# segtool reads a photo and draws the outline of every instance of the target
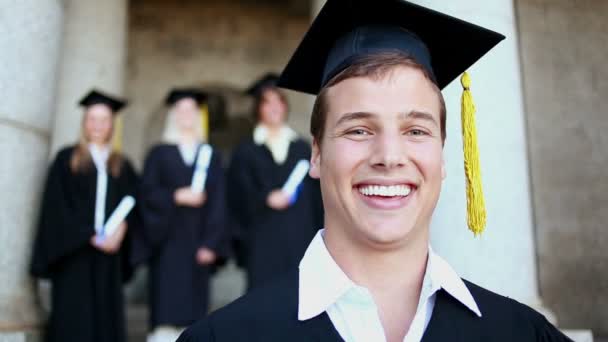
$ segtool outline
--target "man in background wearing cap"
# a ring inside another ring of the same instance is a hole
[[[284,185],[298,166],[310,159],[311,151],[309,143],[287,125],[287,119],[289,108],[286,96],[276,85],[279,76],[269,73],[257,81],[247,90],[247,94],[254,98],[253,115],[256,124],[251,135],[247,137],[234,149],[227,177],[228,201],[232,216],[238,224],[235,248],[237,259],[247,272],[247,289],[253,289],[297,266],[310,242],[318,229],[323,223],[323,217],[319,181],[308,177],[303,178],[292,195],[284,190]]]
[[[280,86],[317,95],[311,119],[311,132],[314,138],[310,175],[320,179],[325,212],[325,229],[319,232],[309,246],[298,268],[266,287],[253,292],[198,323],[183,334],[180,341],[542,341],[565,341],[569,340],[539,314],[525,305],[486,290],[460,278],[450,266],[429,247],[429,227],[445,175],[443,155],[446,109],[440,90],[462,73],[504,37],[496,33],[425,8],[399,0],[365,1],[328,0],[281,76]],[[484,228],[485,213],[475,168],[475,142],[465,140],[468,184],[469,226],[477,234]],[[466,120],[471,119],[468,77],[464,76]],[[475,128],[467,120],[465,133],[469,139]]]

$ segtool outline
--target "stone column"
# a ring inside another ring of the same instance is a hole
[[[0,166],[0,208],[0,306],[0,341],[22,341],[31,338],[40,327],[41,320],[32,281],[28,273],[34,227],[36,222],[42,183],[46,173],[50,126],[54,104],[54,90],[61,43],[62,8],[60,0],[0,0],[0,49],[4,66],[0,70],[0,91],[2,98],[0,105],[0,155],[2,159]]]
[[[314,19],[320,11],[325,3],[327,1],[325,0],[312,0],[311,3],[311,18]]]
[[[526,140],[521,76],[517,33],[512,0],[477,1],[458,1],[416,0],[417,3],[497,31],[508,37],[469,70],[472,80],[472,91],[477,107],[477,122],[484,190],[488,215],[486,232],[476,239],[466,227],[466,205],[460,112],[461,84],[456,80],[444,90],[448,114],[445,153],[447,175],[432,226],[431,238],[434,248],[449,261],[461,276],[501,294],[514,298],[539,309],[540,305],[537,280],[537,269],[529,176],[528,154]],[[467,39],[464,37],[453,37],[449,39]]]
[[[127,28],[128,2],[124,0],[64,0],[65,12],[64,38],[57,95],[57,104],[55,108],[55,119],[52,138],[52,150],[53,154],[62,147],[76,141],[80,130],[82,111],[77,105],[78,100],[91,88],[96,87],[117,95],[122,95],[124,88],[126,61]]]

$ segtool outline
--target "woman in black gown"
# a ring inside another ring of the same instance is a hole
[[[46,341],[69,342],[119,342],[126,341],[125,317],[124,312],[122,286],[129,274],[124,244],[128,226],[133,227],[133,215],[129,216],[128,223],[123,221],[113,234],[102,237],[104,224],[121,200],[128,195],[135,195],[136,176],[128,160],[119,152],[112,149],[113,116],[126,104],[122,101],[92,90],[80,103],[85,109],[80,142],[60,151],[52,164],[47,178],[32,259],[31,272],[34,276],[50,279],[52,285],[51,300],[51,311],[46,331]]]
[[[306,176],[295,195],[291,197],[281,189],[297,163],[302,160],[309,161],[311,152],[309,144],[294,131],[286,125],[288,106],[285,95],[276,87],[277,76],[269,74],[255,83],[247,92],[255,98],[254,113],[257,124],[252,135],[246,139],[235,149],[228,173],[228,190],[231,213],[238,223],[236,235],[238,249],[236,251],[242,265],[246,268],[249,288],[257,287],[268,280],[287,271],[298,264],[309,243],[322,224],[322,205],[318,181]]]
[[[223,248],[226,214],[224,178],[219,153],[213,150],[208,165],[201,165],[199,156],[208,152],[210,147],[203,140],[201,106],[205,100],[205,94],[195,89],[175,89],[169,95],[166,101],[170,108],[162,144],[153,147],[146,158],[140,189],[141,212],[144,222],[143,231],[137,244],[146,246],[144,256],[139,248],[138,258],[147,260],[149,267],[150,334],[148,342],[174,341],[183,329],[207,313],[209,300],[209,280],[213,265],[225,255]],[[197,169],[207,174],[203,189],[192,186],[193,175]]]

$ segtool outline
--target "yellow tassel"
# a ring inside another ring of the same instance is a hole
[[[117,115],[114,120],[114,126],[112,142],[113,149],[118,152],[121,152],[123,143],[122,140],[123,127],[123,123],[122,116],[118,115]]]
[[[208,142],[209,140],[209,114],[208,105],[206,104],[202,104],[201,107],[201,117],[202,133],[202,137],[203,141]]]
[[[475,106],[470,89],[470,76],[465,72],[461,78],[461,83],[463,87],[462,102],[462,127],[464,158],[466,181],[467,203],[467,216],[468,226],[475,236],[480,234],[484,231],[486,224],[486,210],[482,187],[478,145],[475,121]]]

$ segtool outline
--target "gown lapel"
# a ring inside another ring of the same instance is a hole
[[[302,332],[301,336],[307,335],[310,338],[302,340],[308,341],[327,342],[342,342],[344,341],[339,334],[333,325],[329,317],[325,311],[322,314],[318,316],[300,323],[300,329]]]
[[[438,292],[431,319],[421,341],[424,342],[449,341],[478,341],[479,339],[475,337],[473,332],[479,331],[480,318],[442,289]]]

